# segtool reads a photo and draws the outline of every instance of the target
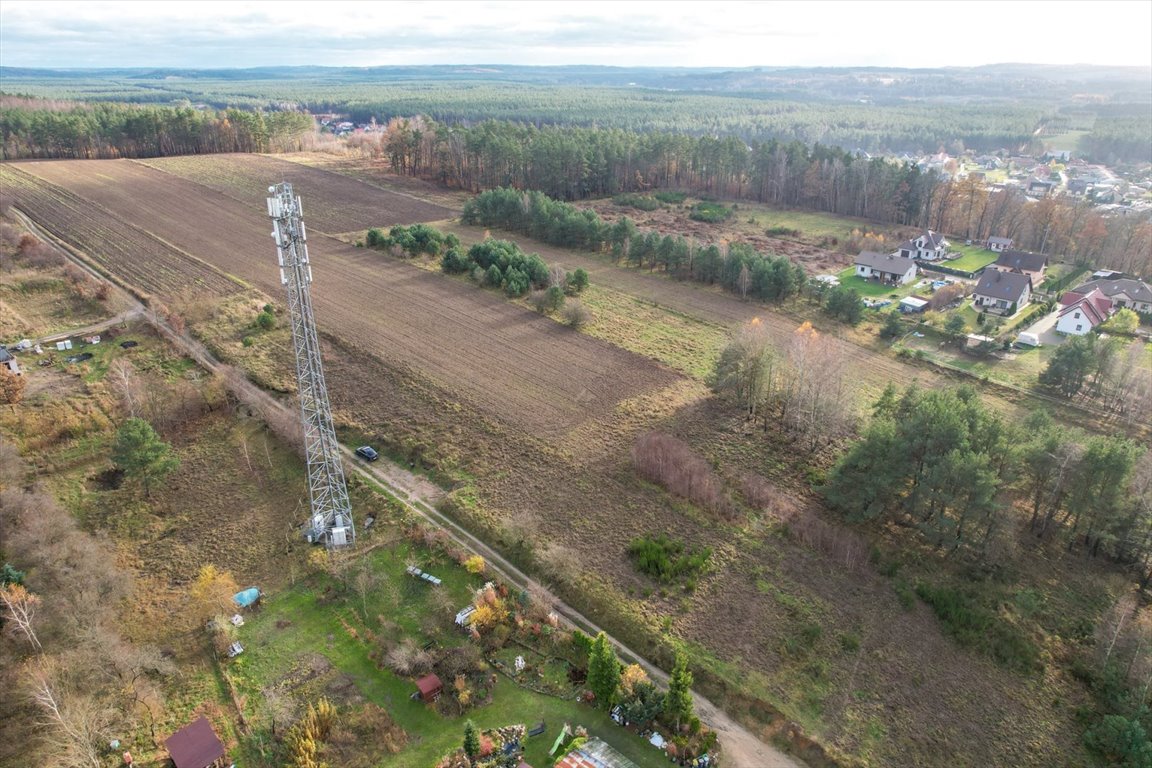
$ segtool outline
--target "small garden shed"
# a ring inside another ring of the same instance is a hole
[[[427,702],[435,701],[441,694],[444,685],[436,674],[430,674],[417,680],[418,694],[420,700]]]
[[[198,720],[179,730],[165,741],[165,745],[171,757],[175,768],[213,768],[224,763],[225,749],[206,718],[202,715]]]

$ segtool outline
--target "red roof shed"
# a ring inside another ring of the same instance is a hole
[[[437,675],[430,674],[417,680],[416,684],[419,690],[420,698],[424,701],[433,701],[439,697],[442,691],[443,685]]]
[[[208,768],[225,755],[224,746],[214,732],[208,720],[202,715],[198,720],[178,731],[166,740],[165,744],[176,768]]]

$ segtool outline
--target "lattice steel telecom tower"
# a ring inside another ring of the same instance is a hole
[[[297,371],[298,390],[304,431],[311,514],[305,533],[310,542],[323,542],[329,547],[343,547],[354,543],[355,535],[349,498],[343,470],[339,445],[335,436],[309,289],[312,276],[307,250],[300,198],[294,195],[290,183],[285,182],[269,188],[268,212],[273,222],[281,280],[287,291]]]

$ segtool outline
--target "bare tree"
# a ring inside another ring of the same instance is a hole
[[[776,385],[777,363],[772,337],[760,318],[753,318],[738,329],[732,341],[722,352],[716,364],[714,374],[714,386],[717,392],[731,395],[743,402],[749,417],[754,418],[761,407],[773,398]]]
[[[379,580],[371,565],[371,560],[361,560],[356,568],[352,583],[353,588],[361,600],[363,615],[366,621],[368,617],[367,606],[367,597],[372,594]]]
[[[70,685],[63,681],[58,669],[48,663],[36,668],[31,674],[32,696],[43,715],[43,735],[58,765],[90,766],[97,768],[101,765],[102,748],[106,743],[117,718],[115,710],[105,701],[78,686]]]
[[[6,617],[11,620],[15,629],[19,630],[36,650],[41,650],[42,646],[36,634],[33,624],[37,608],[41,601],[39,596],[28,591],[22,584],[7,584],[0,586],[0,603],[4,605]]]
[[[726,517],[735,509],[725,495],[723,483],[705,460],[699,456],[685,443],[669,435],[652,431],[638,438],[632,449],[633,465],[641,476],[652,481],[708,510]]]
[[[130,418],[137,418],[141,415],[140,408],[144,395],[142,383],[133,365],[125,359],[117,359],[109,366],[108,379],[124,410]]]
[[[852,402],[844,381],[846,366],[844,357],[830,338],[818,333],[807,321],[794,333],[786,351],[787,369],[783,391],[783,419],[787,427],[807,442],[809,449],[813,449],[823,442],[840,436],[848,430],[852,413]]]
[[[1102,665],[1108,664],[1129,621],[1135,617],[1137,606],[1135,597],[1130,594],[1123,594],[1113,605],[1097,629],[1097,649],[1103,652]]]

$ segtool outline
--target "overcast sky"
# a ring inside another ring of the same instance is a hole
[[[984,0],[855,1],[761,2],[546,0],[518,2],[332,2],[308,1],[80,2],[4,0],[0,4],[0,65],[28,67],[172,67],[205,68],[292,65],[516,64],[529,65],[594,64],[629,66],[966,66],[1006,62],[1152,66],[1152,0],[1128,0],[1083,2]]]

